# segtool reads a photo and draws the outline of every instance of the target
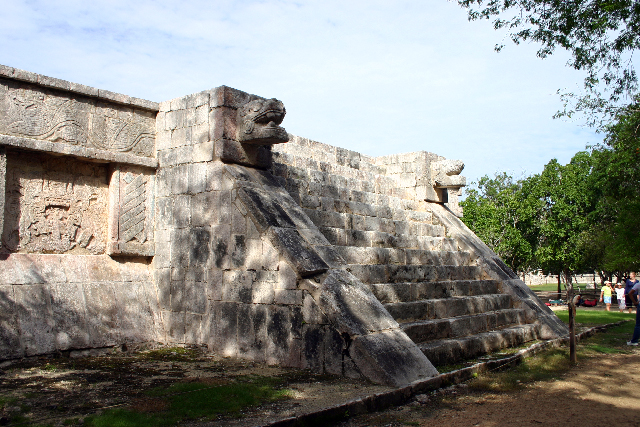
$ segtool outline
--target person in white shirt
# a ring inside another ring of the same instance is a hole
[[[615,293],[616,291],[617,300],[620,312],[624,312],[625,308],[626,308],[625,299],[624,288],[622,284],[623,283],[618,282],[617,284],[616,282]]]

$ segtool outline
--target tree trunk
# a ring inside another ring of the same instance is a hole
[[[576,347],[575,324],[576,304],[575,306],[573,291],[573,286],[570,275],[564,274],[568,277],[567,290],[567,297],[569,313],[569,321],[570,343],[570,363],[574,364],[577,363]]]
[[[561,275],[562,274],[558,273],[557,280],[557,299],[561,299]]]

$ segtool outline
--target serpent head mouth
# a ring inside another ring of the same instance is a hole
[[[284,128],[280,127],[286,113],[283,103],[276,99],[254,99],[239,109],[237,115],[237,128],[236,137],[239,142],[266,145],[287,142],[288,138],[287,134]]]

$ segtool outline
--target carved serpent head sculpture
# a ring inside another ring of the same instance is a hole
[[[289,139],[286,130],[279,126],[282,122],[286,113],[286,110],[282,102],[273,98],[271,99],[255,99],[249,102],[238,109],[237,116],[237,125],[236,138],[238,142],[245,143],[263,145],[267,145],[287,142]]]

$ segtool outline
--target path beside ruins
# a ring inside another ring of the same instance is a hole
[[[603,355],[599,358],[592,358],[582,361],[574,368],[555,381],[543,381],[525,385],[518,391],[506,393],[480,393],[467,391],[464,387],[449,390],[441,400],[433,397],[421,403],[416,401],[404,406],[373,414],[367,414],[342,423],[340,427],[385,426],[427,426],[437,424],[451,427],[472,426],[486,427],[499,426],[559,425],[566,426],[640,426],[640,349],[634,348],[631,354]]]

